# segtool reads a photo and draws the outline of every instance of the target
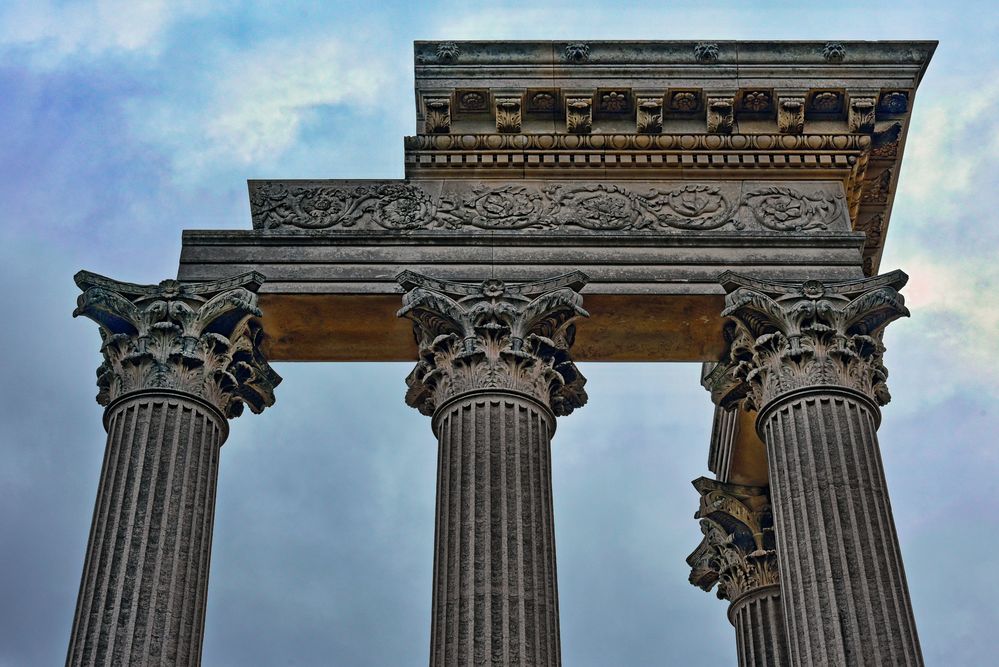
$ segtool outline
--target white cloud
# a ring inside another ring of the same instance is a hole
[[[202,12],[204,5],[184,0],[169,2],[165,0],[98,0],[94,2],[54,3],[48,0],[30,0],[11,3],[0,15],[0,48],[25,47],[32,49],[33,63],[44,65],[56,65],[68,58],[82,55],[93,56],[109,52],[157,52],[163,37],[172,25],[183,17]]]
[[[203,63],[198,72],[175,80],[163,94],[134,103],[130,116],[137,138],[160,146],[168,156],[179,178],[192,178],[226,168],[265,164],[273,161],[298,141],[304,126],[323,108],[339,105],[352,112],[365,112],[384,106],[379,92],[398,68],[388,61],[392,54],[378,50],[378,40],[361,40],[351,43],[324,35],[267,42],[239,51],[223,53]]]
[[[984,163],[994,158],[999,139],[994,131],[983,136],[983,130],[992,125],[992,110],[999,101],[999,79],[994,72],[976,82],[966,82],[962,94],[941,94],[937,91],[926,91],[925,100],[922,96],[917,101],[907,142],[903,170],[898,198],[922,207],[929,206],[928,214],[950,212],[970,190],[975,176],[982,171]]]

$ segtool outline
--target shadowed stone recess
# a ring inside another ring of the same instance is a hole
[[[262,277],[250,274],[217,283],[186,285],[167,280],[157,286],[131,285],[81,271],[75,279],[83,291],[74,315],[85,315],[100,325],[104,362],[98,372],[98,402],[106,406],[104,419],[108,438],[66,665],[200,665],[220,446],[228,435],[227,418],[238,416],[246,404],[256,413],[273,404],[273,389],[281,380],[261,355],[256,293]]]
[[[407,291],[400,315],[412,320],[421,358],[407,380],[406,403],[433,417],[432,427],[439,440],[439,457],[431,634],[431,665],[561,665],[550,450],[556,415],[565,415],[586,403],[585,381],[569,357],[576,318],[586,316],[579,293],[586,279],[578,273],[535,283],[511,285],[492,279],[478,285],[439,281],[407,272],[398,279]]]
[[[729,275],[721,279],[728,293],[725,314],[736,323],[736,340],[730,361],[731,375],[747,384],[747,401],[760,408],[756,427],[766,444],[783,601],[792,665],[923,665],[876,435],[881,406],[890,399],[885,382],[882,334],[888,323],[908,314],[899,291],[907,277],[899,271],[875,278],[839,283],[778,284],[755,281]]]
[[[766,489],[725,483],[702,477],[692,483],[702,496],[696,516],[699,520],[704,539],[686,561],[691,568],[690,583],[709,592],[717,583],[717,597],[730,601],[728,616],[735,629],[740,667],[785,667],[790,665],[785,626],[780,600],[780,590],[772,513]]]

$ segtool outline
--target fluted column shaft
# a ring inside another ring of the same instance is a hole
[[[253,273],[210,283],[182,284],[170,279],[153,286],[125,283],[83,271],[75,279],[82,291],[74,316],[87,316],[99,325],[103,362],[98,370],[98,402],[105,407],[104,423],[108,436],[66,663],[69,667],[121,665],[200,665],[220,448],[228,434],[228,419],[241,415],[245,405],[257,413],[274,403],[273,388],[282,380],[269,366],[260,349],[262,336],[255,296],[263,277]]]
[[[194,665],[200,663],[220,446],[229,430],[222,414],[199,399],[178,393],[141,392],[126,397],[108,407],[106,418],[108,438],[70,646],[67,665]]]
[[[555,667],[561,665],[555,556],[550,447],[556,419],[586,404],[585,381],[568,354],[575,336],[574,321],[586,315],[579,292],[587,280],[579,272],[532,283],[508,284],[493,278],[478,284],[450,282],[406,272],[397,277],[406,291],[399,315],[412,320],[420,357],[407,379],[406,403],[432,418],[433,429],[439,440],[439,456],[430,659],[431,667],[463,667],[480,664]]]
[[[738,663],[739,667],[786,667],[790,666],[779,584],[753,590],[732,602],[727,613],[736,631]]]
[[[814,387],[780,396],[762,409],[757,423],[768,450],[774,522],[778,543],[779,567],[793,665],[923,665],[877,440],[878,408],[866,395],[841,387]]]
[[[879,276],[843,282],[771,282],[725,273],[720,280],[727,293],[724,315],[730,319],[729,353],[712,377],[710,387],[717,404],[740,399],[758,411],[756,428],[766,447],[782,602],[792,665],[923,665],[876,435],[881,406],[889,402],[883,333],[888,324],[909,314],[900,291],[908,277],[899,270]]]
[[[439,458],[431,642],[431,666],[477,664],[559,666],[560,650],[551,477],[550,441],[555,428],[555,417],[547,407],[526,396],[488,392],[465,395],[444,405],[433,420],[439,440]]]

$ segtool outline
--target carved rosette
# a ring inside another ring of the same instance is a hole
[[[805,113],[805,101],[804,97],[783,97],[779,99],[777,118],[778,131],[783,134],[800,134],[804,131]]]
[[[274,403],[273,391],[282,379],[271,368],[261,352],[262,331],[256,293],[263,281],[261,274],[250,273],[230,279],[208,283],[186,284],[171,280],[148,286],[119,282],[81,270],[74,279],[82,291],[73,315],[87,317],[99,324],[104,361],[98,370],[98,402],[105,407],[118,398],[134,392],[159,389],[176,391],[202,398],[230,419],[240,415],[245,404],[256,414]]]
[[[772,186],[752,191],[744,195],[742,205],[749,208],[753,216],[763,227],[776,231],[807,231],[815,229],[824,229],[847,216],[845,200],[842,196],[822,192],[809,195],[794,189],[778,186]]]
[[[689,583],[709,592],[717,583],[717,598],[732,601],[756,589],[777,584],[779,580],[771,507],[765,489],[724,483],[702,477],[692,483],[701,495],[699,510],[694,515],[699,521],[704,537],[698,547],[687,558],[687,563],[691,568]]]
[[[874,278],[825,284],[812,280],[799,284],[766,282],[725,273],[720,279],[727,292],[726,307],[722,314],[734,323],[728,358],[721,369],[715,369],[718,392],[738,395],[732,387],[732,382],[743,382],[748,409],[761,409],[776,398],[791,391],[816,386],[836,386],[860,392],[879,405],[887,404],[891,398],[886,385],[887,371],[883,363],[883,330],[890,322],[909,314],[899,293],[908,278],[902,271],[897,271]]]
[[[574,321],[580,317],[587,317],[579,290],[586,284],[586,277],[578,271],[554,279],[522,284],[507,284],[497,280],[488,280],[480,284],[468,284],[433,279],[407,271],[397,278],[406,291],[398,316],[413,320],[420,360],[407,378],[406,403],[429,416],[450,399],[472,392],[502,390],[528,395],[549,408],[557,415],[566,415],[586,403],[585,380],[570,358],[569,351],[574,339]]]

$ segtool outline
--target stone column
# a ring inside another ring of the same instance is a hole
[[[157,286],[132,285],[81,271],[75,280],[83,291],[73,316],[85,315],[99,324],[104,361],[98,371],[98,402],[106,407],[104,421],[108,436],[66,665],[200,665],[219,454],[228,433],[227,419],[239,416],[245,404],[258,413],[273,403],[273,389],[281,380],[261,355],[256,291],[263,280],[259,273],[211,283],[183,284],[168,279]]]
[[[434,280],[407,272],[398,279],[407,291],[400,315],[413,320],[420,361],[407,379],[407,403],[432,418],[432,427],[439,441],[439,452],[430,662],[432,666],[499,665],[560,666],[559,622],[552,498],[550,444],[558,415],[565,415],[586,403],[585,381],[569,357],[576,317],[586,316],[578,290],[586,283],[579,272],[551,280],[515,285],[493,280],[474,285]]]
[[[695,516],[699,521],[704,538],[695,551],[688,556],[687,562],[691,567],[690,582],[706,591],[718,584],[717,597],[730,601],[728,616],[736,631],[739,667],[786,667],[790,665],[783,613],[781,607],[777,560],[771,510],[765,489],[724,483],[702,477],[692,483],[701,495],[700,507]]]
[[[729,377],[744,384],[749,404],[758,410],[757,429],[766,444],[783,601],[792,665],[923,665],[883,470],[876,431],[880,418],[879,406],[888,402],[882,333],[888,323],[908,313],[898,292],[907,279],[904,273],[895,272],[874,278],[840,283],[768,283],[727,274],[721,278],[727,293],[725,315],[736,324]]]

